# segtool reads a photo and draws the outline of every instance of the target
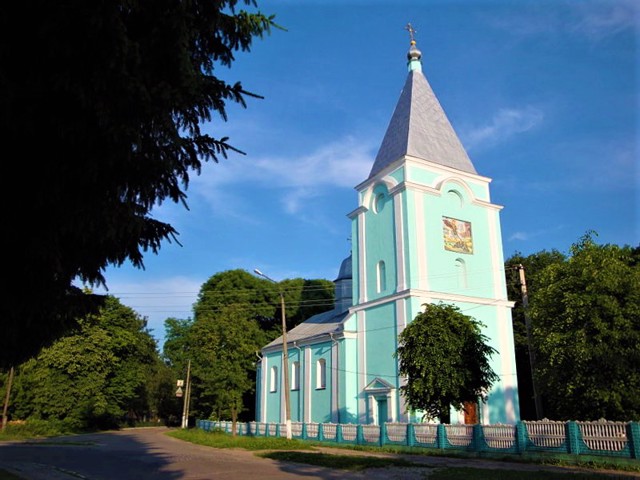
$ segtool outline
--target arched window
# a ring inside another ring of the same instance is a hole
[[[383,209],[385,204],[386,198],[384,193],[379,193],[375,196],[373,208],[374,213],[380,213]]]
[[[454,189],[452,189],[447,192],[447,197],[450,204],[451,205],[455,207],[462,207],[463,205],[463,198],[460,192]]]
[[[300,388],[300,365],[298,361],[294,361],[292,364],[291,386],[291,390],[299,390]]]
[[[271,368],[270,381],[270,392],[275,392],[277,391],[278,379],[278,370],[276,366],[272,366]]]
[[[320,358],[317,362],[316,367],[316,389],[326,389],[326,363],[325,359]]]
[[[455,264],[457,279],[457,287],[461,289],[465,289],[468,287],[467,270],[466,263],[463,259],[459,258],[455,260]]]
[[[382,292],[386,290],[386,267],[384,261],[379,261],[377,265],[377,272],[376,270],[377,278],[377,291],[378,293]]]

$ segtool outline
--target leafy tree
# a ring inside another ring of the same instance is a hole
[[[105,305],[97,315],[90,315],[80,320],[78,328],[42,350],[37,357],[19,366],[12,412],[14,417],[62,420],[75,429],[115,427],[125,419],[141,418],[150,411],[145,401],[149,395],[148,381],[159,361],[155,341],[146,328],[146,321],[113,297],[107,296]]]
[[[166,426],[179,426],[182,413],[182,403],[180,398],[176,397],[176,382],[177,378],[172,369],[158,358],[158,360],[150,370],[146,383],[147,394],[144,400],[149,414],[149,419],[156,421],[163,421]]]
[[[0,351],[0,367],[21,362],[74,326],[74,320],[86,312],[85,306],[96,312],[100,304],[87,305],[88,298],[72,286],[76,280],[89,285],[105,284],[104,268],[129,262],[142,269],[144,252],[158,253],[163,241],[178,241],[175,227],[150,215],[153,207],[167,200],[186,205],[186,192],[192,172],[199,175],[203,162],[226,158],[230,150],[241,153],[217,127],[203,132],[202,123],[225,118],[229,102],[246,106],[246,97],[259,97],[217,71],[220,66],[231,67],[235,51],[249,51],[254,39],[262,37],[276,27],[273,17],[260,13],[254,0],[186,1],[155,0],[98,2],[72,0],[63,2],[14,2],[7,6],[0,20],[0,125],[4,136],[21,147],[20,160],[5,165],[7,179],[29,178],[27,187],[4,206],[5,250],[10,253],[5,264],[12,277],[3,294],[12,301],[2,302],[3,347]]]
[[[465,403],[484,399],[492,384],[499,379],[489,364],[489,359],[496,351],[486,343],[487,338],[481,333],[482,324],[471,317],[463,314],[458,307],[448,304],[425,304],[425,311],[417,315],[399,336],[399,345],[395,355],[399,360],[399,373],[407,379],[407,383],[400,388],[411,410],[421,410],[429,418],[438,418],[446,424],[449,420],[449,413],[451,406],[459,411],[463,409]]]
[[[530,300],[537,368],[536,374],[542,395],[546,417],[560,420],[578,419],[585,420],[605,419],[624,421],[640,419],[640,299],[640,248],[595,244],[592,233],[586,233],[571,249],[571,256],[566,262],[549,264],[539,275],[539,284]]]
[[[208,279],[202,286],[194,310],[196,318],[200,315],[208,313],[215,313],[228,306],[235,305],[244,311],[248,317],[256,319],[264,330],[270,333],[272,338],[281,333],[281,308],[280,293],[284,293],[287,326],[288,330],[314,315],[333,308],[335,283],[322,279],[310,280],[301,278],[289,279],[274,283],[241,269],[219,272]]]
[[[515,302],[512,314],[519,397],[521,419],[526,420],[536,420],[537,418],[534,399],[529,350],[529,340],[527,336],[525,314],[523,307],[521,286],[518,268],[521,264],[524,268],[528,294],[530,299],[541,286],[539,277],[543,269],[550,265],[565,262],[567,256],[555,249],[550,251],[543,250],[525,257],[518,251],[505,261],[506,279],[508,298]]]
[[[314,315],[330,310],[334,307],[335,288],[335,284],[329,280],[321,279],[316,279],[312,280],[299,278],[287,279],[279,282],[278,286],[284,294],[285,300],[285,315],[288,331]],[[274,322],[278,319],[278,325],[281,325],[281,304],[279,302],[275,312]]]
[[[242,269],[236,269],[217,273],[208,279],[201,287],[194,309],[196,319],[202,316],[212,317],[216,315],[223,309],[230,306],[235,306],[243,311],[247,318],[252,318],[259,322],[265,331],[273,331],[271,335],[275,336],[274,328],[280,325],[279,318],[278,322],[274,322],[276,305],[280,305],[278,291],[274,284],[258,277]]]
[[[178,371],[186,371],[188,358],[188,340],[187,336],[193,323],[191,319],[186,320],[173,318],[169,318],[164,321],[165,331],[165,339],[163,345],[163,358],[168,365]]]
[[[235,427],[240,413],[247,409],[244,405],[244,399],[246,394],[254,391],[255,383],[256,359],[256,340],[264,339],[257,323],[251,319],[247,319],[242,311],[236,307],[228,307],[223,310],[213,323],[213,327],[216,334],[216,346],[215,367],[212,373],[212,382],[208,387],[214,390],[215,406],[218,418],[226,414],[231,418],[233,426],[232,432],[235,436]]]
[[[179,374],[186,371],[187,360],[192,359],[191,405],[190,410],[193,415],[202,418],[210,416],[253,419],[255,404],[255,368],[256,352],[281,333],[281,310],[280,291],[284,294],[288,330],[316,313],[333,308],[334,283],[326,280],[287,279],[276,284],[241,269],[236,269],[218,273],[209,278],[202,286],[194,310],[195,320],[167,319],[165,323],[166,333],[163,354],[166,362]],[[224,341],[226,346],[233,344],[235,349],[221,355],[219,344]],[[244,327],[240,329],[226,327],[230,320]],[[234,352],[233,367],[226,356]],[[228,339],[232,331],[235,336],[232,342]],[[239,365],[244,374],[240,374]]]

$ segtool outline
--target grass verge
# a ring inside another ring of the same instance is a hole
[[[548,456],[532,457],[521,457],[501,455],[473,454],[462,452],[445,452],[398,446],[390,446],[380,447],[306,441],[297,439],[287,440],[281,437],[271,437],[233,436],[222,431],[209,432],[199,429],[169,431],[167,435],[193,443],[218,448],[238,448],[260,452],[256,455],[276,460],[308,464],[322,467],[355,471],[365,470],[369,468],[402,467],[433,467],[401,458],[386,458],[367,456],[330,454],[316,451],[318,447],[328,447],[354,451],[401,454],[406,455],[447,457],[471,460],[479,459],[548,466],[589,468],[594,472],[551,472],[542,470],[532,471],[521,469],[488,469],[468,467],[439,467],[429,474],[429,480],[483,479],[510,480],[535,480],[566,479],[568,473],[572,479],[611,479],[613,475],[598,472],[599,469],[630,471],[640,471],[640,462],[629,459],[606,459],[594,457],[579,458],[575,456],[555,457]]]
[[[197,444],[218,448],[240,448],[253,451],[264,450],[312,450],[315,448],[307,442],[295,439],[289,440],[282,437],[270,437],[232,436],[226,433],[216,431],[208,432],[198,429],[180,429],[167,432],[169,436]]]
[[[463,467],[449,467],[445,469],[439,469],[435,471],[428,476],[428,480],[484,480],[488,479],[495,480],[574,480],[613,480],[610,475],[605,476],[601,474],[593,473],[560,473],[544,471],[520,471],[497,469],[486,469]]]
[[[308,464],[328,468],[335,468],[343,470],[356,471],[361,471],[370,468],[403,467],[410,467],[431,468],[430,466],[417,464],[400,458],[387,458],[364,456],[340,455],[321,453],[315,453],[299,451],[270,451],[258,453],[257,455],[264,458],[268,458],[280,461],[284,461]]]

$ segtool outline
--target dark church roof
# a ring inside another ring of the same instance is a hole
[[[287,343],[300,342],[330,334],[339,333],[343,331],[343,324],[350,314],[346,308],[338,308],[344,299],[340,298],[340,289],[337,289],[335,302],[336,308],[313,316],[296,326],[287,333]],[[352,256],[351,254],[342,261],[339,273],[334,283],[349,282],[352,280]],[[282,345],[282,335],[265,346],[267,348]],[[349,296],[349,306],[351,305]]]
[[[421,62],[421,53],[415,46],[415,41],[412,41],[408,56],[409,73],[370,173],[370,178],[406,155],[422,159],[473,174],[477,173],[473,165],[422,71]]]
[[[335,309],[318,314],[301,323],[292,329],[287,334],[287,343],[290,344],[294,342],[305,342],[317,337],[321,337],[328,334],[339,333],[343,331],[343,324],[349,315],[348,311],[339,311]],[[282,336],[280,336],[262,348],[268,348],[282,345]]]
[[[350,255],[344,259],[341,265],[338,276],[334,281],[335,282],[342,280],[352,279],[352,255]]]

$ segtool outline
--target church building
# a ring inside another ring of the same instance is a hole
[[[489,187],[491,180],[477,172],[422,71],[421,55],[412,36],[408,57],[408,75],[369,175],[357,187],[357,207],[348,215],[352,223],[352,253],[341,264],[335,283],[335,308],[311,318],[287,332],[288,376],[291,422],[382,424],[386,422],[412,422],[421,420],[420,412],[409,412],[400,391],[405,380],[399,376],[398,359],[394,357],[400,333],[423,309],[425,303],[449,303],[484,324],[483,333],[496,352],[489,362],[499,379],[488,393],[487,401],[467,406],[466,412],[451,411],[451,423],[513,424],[520,420],[511,310],[514,304],[507,299],[499,212],[502,207],[491,202]],[[281,337],[263,347],[258,367],[256,422],[286,423],[283,365],[283,342]]]

